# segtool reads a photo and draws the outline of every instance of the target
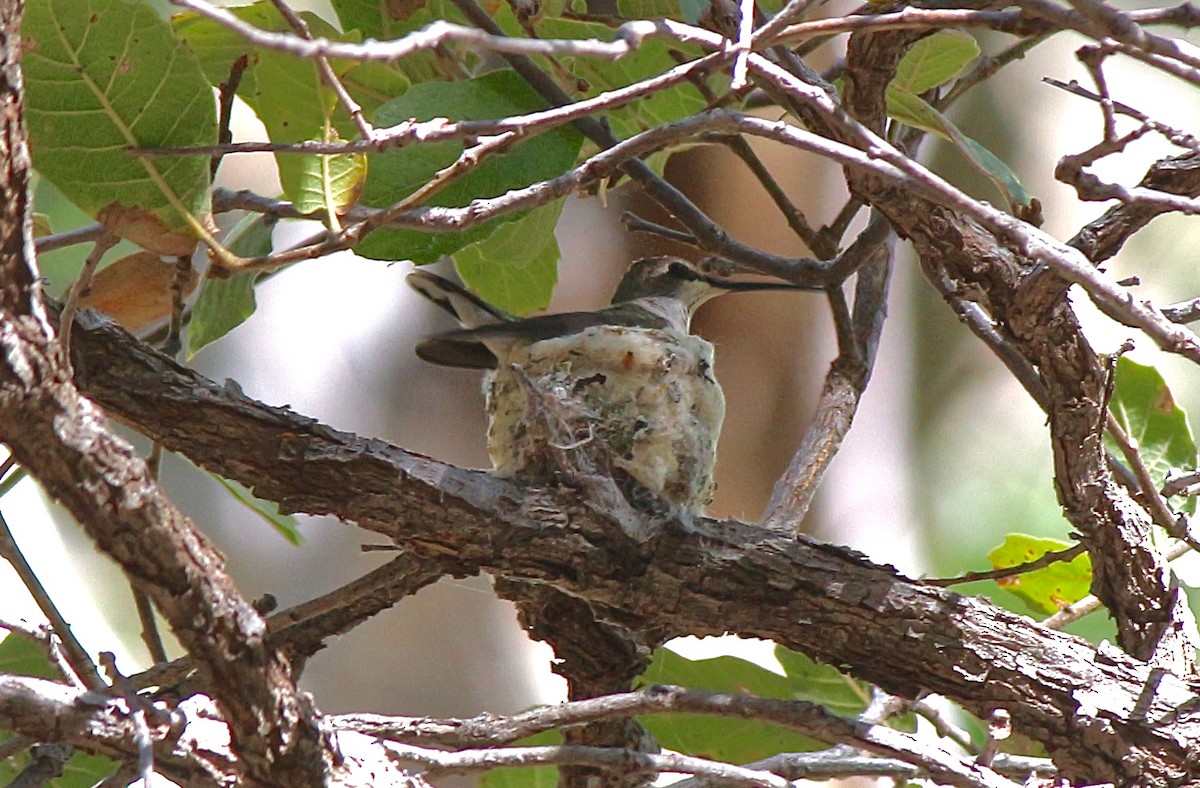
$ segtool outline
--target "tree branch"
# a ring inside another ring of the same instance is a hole
[[[391,538],[417,556],[456,556],[460,569],[552,585],[573,596],[622,611],[626,625],[662,636],[734,633],[770,639],[829,663],[847,666],[853,674],[909,698],[927,690],[953,698],[984,718],[996,707],[1008,709],[1018,727],[1036,732],[1065,774],[1116,780],[1132,762],[1147,775],[1187,774],[1199,768],[1183,743],[1200,734],[1200,720],[1178,712],[1200,702],[1183,679],[1108,648],[1097,649],[1074,637],[1052,632],[985,602],[911,582],[844,549],[794,537],[784,538],[753,526],[698,518],[690,528],[668,526],[656,542],[631,544],[620,529],[589,510],[570,491],[526,488],[482,472],[458,469],[383,443],[340,432],[289,411],[256,403],[234,388],[215,384],[140,345],[121,330],[85,311],[76,323],[76,369],[83,386],[123,420],[208,469],[252,487],[259,496],[279,502],[284,510],[334,515]]]

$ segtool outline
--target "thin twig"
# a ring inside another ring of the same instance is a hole
[[[1178,495],[1193,496],[1197,494],[1197,485],[1200,485],[1200,471],[1168,473],[1160,492],[1165,499]]]
[[[746,57],[752,46],[752,34],[754,27],[755,0],[739,0],[738,4],[739,14],[736,38],[732,47],[734,54],[730,90],[736,92],[744,90],[747,86],[747,70]]]
[[[1110,436],[1117,445],[1137,480],[1139,497],[1154,522],[1174,538],[1184,541],[1196,549],[1200,549],[1200,542],[1184,527],[1179,517],[1173,512],[1158,491],[1157,486],[1141,456],[1137,441],[1125,431],[1111,410],[1105,409],[1106,418],[1105,427]]]
[[[564,745],[464,750],[453,752],[389,743],[387,747],[393,760],[419,765],[427,778],[435,780],[441,776],[472,773],[496,768],[544,765],[567,766],[592,766],[625,775],[672,772],[693,774],[719,780],[724,784],[768,788],[789,788],[790,781],[773,773],[753,770],[703,758],[672,753],[655,754],[626,749]]]
[[[833,256],[837,250],[836,243],[829,243],[810,226],[750,145],[741,135],[721,135],[717,139],[739,157],[763,187],[783,216],[789,227],[814,254],[823,257]],[[720,107],[722,103],[705,81],[698,76],[690,80],[708,103],[710,108]],[[799,4],[808,0],[793,0],[793,4]]]
[[[155,665],[166,663],[169,659],[159,631],[152,603],[148,595],[136,585],[131,584],[130,588],[141,628],[141,638]],[[150,476],[155,479],[159,478],[163,453],[162,444],[156,441],[152,446],[147,461],[147,466]]]
[[[1096,596],[1090,595],[1064,608],[1040,622],[1041,626],[1051,629],[1061,629],[1088,614],[1102,608],[1103,604]],[[1177,542],[1163,550],[1163,557],[1169,562],[1191,551],[1192,547],[1184,542]]]
[[[69,625],[59,611],[38,577],[21,552],[6,520],[0,511],[0,556],[9,562],[49,622],[55,634],[61,641],[72,671],[87,688],[93,690],[104,690],[106,686],[90,656],[75,637]]]
[[[76,281],[69,291],[60,319],[60,341],[69,359],[70,351],[70,337],[75,315],[80,302],[89,292],[93,276],[105,253],[120,240],[116,235],[106,233],[95,241],[92,249],[86,258],[82,269]]]
[[[540,111],[493,120],[470,120],[452,121],[446,118],[436,118],[425,121],[407,120],[391,127],[376,129],[372,140],[351,140],[339,142],[308,141],[293,143],[247,142],[226,145],[173,148],[140,148],[130,150],[128,154],[138,156],[176,156],[189,153],[198,154],[271,152],[275,153],[328,154],[375,152],[417,143],[470,139],[518,131],[524,139],[585,117],[620,108],[635,100],[695,79],[727,60],[725,53],[717,52],[679,65],[660,74],[627,86],[603,92],[591,98]]]
[[[1089,91],[1073,80],[1066,82],[1049,77],[1043,77],[1041,81],[1072,94],[1096,102],[1108,111],[1132,118],[1162,135],[1175,145],[1200,153],[1200,138],[1154,119],[1145,113],[1129,105],[1114,101],[1109,97]],[[1106,139],[1116,139],[1115,131],[1106,128]]]
[[[6,620],[0,620],[0,628],[28,639],[40,645],[45,651],[50,661],[65,681],[77,688],[84,689],[85,686],[72,667],[63,650],[62,642],[47,625],[42,625],[35,627],[24,622],[14,622]]]
[[[399,39],[388,41],[369,40],[362,43],[335,42],[321,37],[307,39],[284,33],[273,33],[254,27],[222,8],[215,7],[201,0],[171,0],[172,4],[190,9],[233,30],[255,46],[288,53],[302,58],[331,57],[365,61],[393,61],[420,51],[439,48],[452,42],[502,54],[584,56],[614,61],[636,50],[644,39],[659,32],[659,24],[643,20],[624,23],[616,32],[615,41],[565,39],[561,40],[517,38],[438,20]]]
[[[993,234],[1018,244],[1028,259],[1046,265],[1065,280],[1079,285],[1104,313],[1125,325],[1141,329],[1163,349],[1183,356],[1196,363],[1200,363],[1200,338],[1190,331],[1167,320],[1158,310],[1138,299],[1094,266],[1083,254],[1035,227],[995,208],[972,198],[909,158],[905,154],[852,118],[822,90],[802,82],[761,56],[750,54],[749,64],[751,68],[805,102],[809,102],[861,140],[872,152],[878,163],[885,163],[903,172],[901,179],[908,187],[930,196],[933,201],[975,219]],[[715,37],[709,35],[708,40],[716,46]]]
[[[831,268],[847,276],[857,270],[859,277],[853,313],[849,322],[844,316],[834,320],[838,330],[839,354],[827,372],[814,414],[788,467],[775,484],[762,521],[765,528],[787,533],[799,532],[818,489],[849,430],[874,363],[874,352],[883,323],[890,258],[891,227],[880,215],[875,215],[867,227]],[[830,302],[835,311],[841,308],[839,292],[830,292]]]
[[[1195,298],[1165,306],[1159,309],[1167,319],[1177,323],[1186,323],[1193,322],[1200,319],[1200,298]]]
[[[137,771],[142,783],[142,788],[150,788],[154,770],[154,741],[150,729],[149,717],[155,714],[149,702],[138,693],[137,689],[118,669],[115,656],[112,652],[104,651],[99,654],[101,663],[109,677],[112,689],[123,699],[128,708],[128,716],[133,726],[133,741],[137,749]]]
[[[225,81],[218,86],[218,135],[217,140],[220,145],[227,145],[233,142],[231,124],[233,107],[237,95],[237,91],[245,71],[249,64],[249,55],[243,54],[235,59],[230,66],[230,71]],[[215,177],[223,156],[223,152],[212,153],[210,165],[210,179]]]
[[[954,712],[933,703],[941,696],[925,696],[909,704],[909,708],[932,725],[938,736],[949,739],[968,752],[974,751],[974,745],[971,738],[971,734],[948,717],[947,711]]]
[[[680,243],[695,247],[700,245],[698,239],[690,233],[661,225],[644,219],[631,212],[627,211],[622,214],[622,223],[629,232],[636,233],[645,233],[662,237]]]
[[[959,584],[988,580],[998,580],[1016,576],[1048,567],[1059,562],[1068,562],[1085,552],[1086,548],[1081,544],[1077,544],[1063,550],[1044,553],[1036,559],[1011,566],[992,570],[968,572],[956,577],[948,578],[927,578],[921,582],[940,587],[947,587]]]
[[[645,155],[709,131],[753,134],[826,155],[845,163],[866,167],[896,179],[903,177],[894,167],[876,160],[861,151],[778,121],[768,121],[725,110],[711,110],[653,128],[600,152],[561,176],[492,198],[476,200],[464,208],[425,207],[402,210],[392,208],[362,212],[368,218],[340,233],[330,234],[325,240],[276,254],[238,262],[237,268],[272,266],[318,257],[353,246],[370,230],[383,225],[427,230],[448,229],[460,230],[477,225],[509,212],[537,207],[567,195],[589,183],[597,182]],[[737,251],[748,248],[730,240],[722,233],[715,238],[697,238],[704,249],[724,255],[752,270],[767,273],[802,285],[821,286],[844,277],[836,273],[829,262],[805,258],[786,259],[755,251],[748,259]],[[705,217],[701,223],[707,233],[716,227]],[[386,224],[380,217],[386,213]]]
[[[1111,14],[1100,12],[1104,22],[1069,10],[1047,0],[1017,0],[1017,4],[1024,10],[1043,19],[1060,28],[1074,30],[1104,43],[1116,51],[1143,62],[1194,85],[1200,85],[1200,59],[1182,50],[1177,43],[1149,33],[1139,27],[1134,17],[1111,9]],[[1086,5],[1094,11],[1103,7],[1098,3],[1090,2]],[[1076,8],[1083,4],[1076,2]]]
[[[934,103],[935,108],[943,112],[954,104],[973,88],[993,76],[1006,66],[1024,57],[1033,48],[1047,39],[1049,35],[1039,35],[1020,40],[993,56],[980,58],[968,73],[957,79],[949,90]]]
[[[814,261],[783,258],[732,239],[685,195],[638,159],[628,159],[620,165],[621,170],[642,188],[646,195],[657,202],[698,238],[703,249],[712,254],[720,255],[752,271],[787,279],[798,276],[797,270],[820,264]],[[522,78],[552,106],[560,106],[571,103],[571,97],[528,57],[504,53],[504,58]],[[618,140],[607,125],[592,117],[583,117],[574,122],[577,128],[603,150],[618,146]],[[473,24],[489,33],[500,34],[502,30],[485,10],[474,0],[451,0],[455,7]],[[711,48],[725,52],[724,39],[692,26],[682,25],[666,20],[661,20],[656,24],[681,40],[693,40],[692,32],[698,30],[703,36],[693,39],[723,42]]]
[[[350,95],[342,81],[333,70],[327,57],[318,54],[314,59],[324,82],[331,88],[351,117],[363,140],[372,140],[374,131],[371,125],[364,117],[361,107]],[[302,39],[311,41],[313,38],[308,25],[284,0],[271,0],[274,6]]]
[[[35,239],[35,246],[38,253],[48,252],[78,244],[93,242],[97,241],[108,234],[108,230],[100,224],[96,224],[44,236]]]
[[[883,725],[834,716],[818,704],[685,689],[677,687],[654,686],[637,691],[536,709],[511,718],[488,716],[467,721],[400,720],[369,715],[348,715],[329,719],[332,727],[355,730],[386,740],[421,744],[422,749],[402,755],[440,771],[486,768],[486,752],[503,752],[502,761],[490,765],[520,765],[523,756],[547,763],[560,756],[560,748],[532,748],[470,751],[460,759],[430,746],[494,746],[537,731],[638,714],[697,713],[753,719],[785,726],[826,741],[843,741],[873,753],[911,763],[936,780],[958,786],[1014,788],[997,773]],[[705,762],[639,761],[636,770],[685,771],[698,775],[715,776]],[[630,752],[625,757],[641,758],[645,753]],[[740,780],[748,775],[725,773]]]

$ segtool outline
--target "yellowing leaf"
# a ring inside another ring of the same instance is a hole
[[[1042,568],[998,580],[998,585],[1016,595],[1038,613],[1050,615],[1081,599],[1089,593],[1092,576],[1090,560],[1086,553],[1082,553],[1070,561],[1059,561]],[[1021,534],[1009,533],[1002,544],[991,551],[988,556],[994,569],[1008,568],[1033,561],[1047,553],[1069,549],[1073,544],[1058,540]]]

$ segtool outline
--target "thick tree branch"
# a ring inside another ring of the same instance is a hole
[[[130,445],[112,432],[104,415],[75,389],[65,354],[47,319],[34,262],[29,195],[30,162],[21,107],[22,76],[18,65],[20,2],[0,5],[0,71],[0,191],[7,196],[0,204],[0,351],[0,436],[23,467],[72,513],[88,533],[155,602],[179,638],[212,671],[214,692],[228,721],[234,747],[251,778],[314,785],[328,769],[328,753],[306,700],[295,689],[287,663],[264,643],[265,627],[249,603],[243,600],[223,568],[223,559],[191,522],[166,498]]]
[[[1046,388],[1058,495],[1066,516],[1081,533],[1092,557],[1094,574],[1093,590],[1116,617],[1122,645],[1136,656],[1188,674],[1195,668],[1196,625],[1164,559],[1150,542],[1149,517],[1109,475],[1102,440],[1105,372],[1083,335],[1066,296],[1076,265],[1047,267],[1038,264],[1046,259],[1034,253],[1036,230],[992,233],[1020,223],[1011,217],[986,229],[974,220],[976,211],[965,215],[919,198],[861,169],[847,169],[850,188],[890,218],[898,233],[913,240],[927,276],[936,282],[960,282],[986,300],[986,311],[1013,337],[1018,351],[1039,371]],[[913,34],[886,33],[852,37],[849,47],[846,96],[849,111],[877,130],[885,117],[883,90]]]
[[[549,583],[579,598],[623,612],[626,624],[661,637],[731,632],[770,639],[838,666],[909,698],[927,690],[948,696],[984,718],[996,707],[1010,711],[1016,726],[1043,741],[1065,774],[1117,780],[1133,764],[1149,778],[1200,774],[1200,768],[1182,744],[1200,735],[1200,697],[1179,677],[1102,646],[1099,650],[1074,637],[1048,631],[988,603],[908,581],[842,548],[779,536],[735,521],[698,520],[691,528],[669,527],[657,541],[637,546],[570,492],[527,488],[482,472],[458,469],[383,443],[342,433],[284,409],[261,405],[230,386],[219,386],[149,350],[112,325],[85,311],[77,319],[75,365],[82,385],[114,414],[208,469],[237,480],[292,511],[334,515],[390,537],[416,555],[455,556],[463,571],[485,570],[498,577]]]

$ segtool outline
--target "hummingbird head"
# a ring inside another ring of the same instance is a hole
[[[663,256],[643,259],[633,263],[621,280],[612,299],[613,305],[643,299],[673,299],[681,303],[689,315],[703,303],[725,292],[776,289],[803,289],[796,285],[780,282],[739,282],[727,278],[732,269],[728,262],[717,258],[708,258],[699,265],[678,257]]]

